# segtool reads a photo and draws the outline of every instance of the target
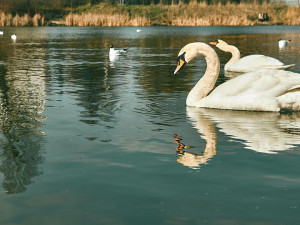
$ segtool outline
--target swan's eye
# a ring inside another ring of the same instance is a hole
[[[186,52],[182,53],[182,54],[178,56],[177,61],[178,61],[178,65],[181,64],[181,61],[186,62],[185,57]]]
[[[177,66],[181,66],[181,67],[186,64],[185,56],[186,52],[184,52],[184,53],[179,56],[178,55],[177,62]]]
[[[178,58],[177,60],[177,64],[179,67],[180,63],[180,58]]]

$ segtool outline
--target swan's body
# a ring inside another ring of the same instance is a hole
[[[282,48],[287,47],[290,41],[291,40],[285,40],[279,39],[278,42],[279,48]]]
[[[225,42],[221,40],[216,41],[218,42],[210,42],[217,47],[221,50],[226,52],[230,52],[232,55],[231,59],[226,63],[224,69],[225,71],[236,72],[248,72],[263,68],[272,69],[282,69],[282,70],[290,68],[294,66],[294,64],[289,65],[285,65],[280,61],[274,58],[263,55],[258,55],[258,54],[246,56],[241,58],[239,49],[235,46],[229,45]]]
[[[110,46],[110,48],[109,55],[112,56],[116,56],[121,55],[127,52],[127,49],[122,49],[118,50],[114,49],[114,46]]]
[[[196,43],[191,43],[182,48],[178,56],[178,65],[174,73],[176,73],[188,62],[200,55],[204,56],[206,60],[207,68],[203,76],[189,93],[186,102],[187,106],[237,110],[260,111],[278,111],[285,110],[300,111],[300,74],[291,72],[272,69],[263,69],[243,74],[228,81],[220,85],[213,90],[216,81],[219,75],[220,63],[216,53],[209,45],[198,42]]]
[[[17,38],[17,37],[14,33],[12,36],[11,34],[11,39],[14,40],[18,39]]]

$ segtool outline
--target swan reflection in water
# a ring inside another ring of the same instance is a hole
[[[217,140],[216,127],[222,132],[234,140],[243,144],[246,148],[257,152],[271,154],[275,154],[281,151],[290,150],[300,144],[300,113],[297,112],[285,114],[281,113],[263,112],[235,111],[210,109],[203,108],[187,107],[187,116],[189,117],[192,124],[197,130],[200,135],[206,142],[206,146],[202,155],[198,155],[185,150],[181,154],[177,151],[180,155],[178,162],[191,168],[199,168],[200,165],[205,163],[215,155],[217,154]]]
[[[178,159],[177,162],[194,169],[198,168],[200,164],[204,164],[212,157],[217,154],[217,135],[215,129],[214,123],[207,117],[200,112],[204,109],[187,107],[187,112],[188,116],[192,119],[192,124],[197,130],[200,134],[201,138],[203,138],[206,142],[206,146],[204,150],[202,155],[195,154],[187,150],[183,151],[182,149],[187,149],[185,144],[181,143],[181,139],[176,141],[179,137],[175,135],[174,138],[175,142],[179,144],[178,148],[176,149],[177,153],[181,155]],[[199,111],[199,116],[198,114]]]

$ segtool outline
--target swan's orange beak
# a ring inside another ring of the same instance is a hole
[[[215,45],[219,44],[215,41],[216,42],[209,42],[209,44],[217,46]]]
[[[184,60],[180,59],[178,60],[178,64],[175,70],[174,74],[176,74],[182,69],[186,62]]]

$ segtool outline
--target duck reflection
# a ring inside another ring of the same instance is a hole
[[[26,186],[32,183],[32,178],[41,174],[39,164],[43,162],[43,133],[40,129],[44,117],[40,114],[44,111],[45,105],[44,97],[45,93],[44,70],[41,66],[43,64],[30,64],[20,63],[16,57],[20,57],[20,60],[30,59],[30,56],[24,54],[24,52],[18,52],[10,63],[1,65],[0,69],[0,156],[1,161],[0,168],[0,172],[3,173],[3,179],[2,186],[6,193],[13,194],[26,191]]]
[[[300,112],[288,113],[256,112],[242,111],[218,110],[201,108],[187,107],[187,114],[191,121],[191,122],[206,142],[206,146],[203,155],[197,155],[193,153],[185,152],[179,157],[178,162],[184,165],[192,168],[196,168],[205,163],[217,153],[217,137],[215,127],[219,127],[219,130],[238,142],[242,143],[245,147],[247,149],[262,153],[275,154],[280,151],[289,150],[300,144]]]

